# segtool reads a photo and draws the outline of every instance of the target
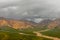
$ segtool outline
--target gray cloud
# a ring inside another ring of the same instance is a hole
[[[47,18],[59,18],[60,16],[60,7],[59,3],[60,5],[59,0],[23,0],[21,1],[17,0],[19,1],[14,1],[2,3],[0,6],[0,16],[12,18],[32,18],[36,17]]]

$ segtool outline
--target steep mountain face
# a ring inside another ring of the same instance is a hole
[[[50,23],[49,23],[48,27],[49,29],[57,27],[60,27],[60,19],[56,19],[54,20]]]
[[[7,21],[3,19],[1,20],[0,21],[0,26],[8,25],[7,26],[9,25]]]
[[[16,29],[25,28],[32,28],[34,26],[32,22],[27,21],[26,23],[26,21],[18,20],[8,20],[8,22],[12,27]]]
[[[18,20],[12,19],[8,19],[0,17],[0,27],[4,26],[8,26],[13,28],[16,29],[22,29],[31,28],[35,28],[33,27],[38,28],[46,28],[46,27],[50,29],[54,28],[58,26],[60,26],[60,19],[50,20],[51,19],[46,19],[40,22],[41,23],[36,23],[31,21],[23,20]]]
[[[51,22],[53,21],[49,19],[45,19],[39,23],[38,22],[38,26],[42,27],[43,28],[47,27],[50,22]]]
[[[16,29],[28,28],[34,28],[32,27],[36,25],[33,25],[36,23],[24,20],[14,20],[10,19],[8,20],[4,18],[1,18],[0,21],[0,27],[4,26],[8,26]]]
[[[52,29],[56,27],[59,27],[60,29],[60,18],[58,18],[54,20],[46,19],[44,20],[39,23],[38,22],[38,26],[42,27],[42,28],[46,27],[50,29]]]

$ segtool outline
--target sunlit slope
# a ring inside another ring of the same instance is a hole
[[[37,25],[36,24],[30,21],[22,20],[18,20],[10,19],[0,18],[0,27],[4,26],[8,26],[13,28],[16,29],[24,29],[29,28],[33,28],[33,26]],[[34,24],[35,24],[36,25],[34,25]]]

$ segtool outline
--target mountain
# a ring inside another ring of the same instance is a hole
[[[52,29],[56,27],[59,27],[60,29],[60,18],[58,18],[52,21],[52,22],[48,24],[48,28],[51,29],[52,27]]]
[[[49,28],[47,29],[51,29],[43,32],[40,32],[44,35],[55,37],[60,38],[60,18],[54,20],[50,23],[49,23],[47,27]]]
[[[40,24],[45,23],[43,25],[47,25],[48,26],[43,26],[45,27],[41,26],[44,27],[42,28],[47,27],[47,29],[41,31],[42,34],[45,35],[53,37],[60,38],[60,18],[55,18],[57,19],[53,20],[50,22],[48,21],[47,23],[49,24],[46,24],[46,20],[44,23],[44,21]],[[58,40],[57,38],[56,40]],[[60,39],[59,38],[59,40],[60,40]]]
[[[48,24],[53,20],[47,19],[45,19],[40,22],[41,23],[36,23],[32,21],[25,20],[19,19],[21,20],[7,18],[0,17],[0,28],[3,26],[7,26],[11,27],[15,29],[23,29],[27,31],[27,30],[34,31],[35,30],[36,31],[46,29]]]
[[[4,26],[8,26],[14,28],[14,29],[18,29],[29,28],[33,28],[31,27],[36,26],[36,23],[30,21],[24,20],[18,20],[12,19],[2,18],[1,16],[0,21],[0,27]]]
[[[37,24],[38,27],[43,30],[43,29],[47,29],[49,27],[47,27],[50,22],[51,22],[53,21],[49,19],[45,19],[43,20]]]
[[[49,19],[46,19],[42,20],[39,24],[39,25],[44,26],[48,25],[51,21],[52,22],[53,21]]]
[[[55,20],[47,19],[44,20],[39,23],[38,22],[38,26],[43,27],[41,28],[45,28],[45,27],[49,29],[54,29],[52,28],[59,27],[60,29],[60,18],[56,18]]]
[[[27,28],[31,30],[31,29],[34,30],[32,29],[37,30],[43,29],[42,30],[47,28],[50,29],[57,27],[55,26],[60,26],[60,19],[50,20],[52,19],[45,19],[40,22],[41,23],[36,23],[32,21],[24,20],[11,19],[9,18],[0,17],[0,27],[5,26],[7,26],[11,27],[15,29],[26,29]]]

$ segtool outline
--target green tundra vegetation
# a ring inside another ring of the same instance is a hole
[[[41,37],[36,36],[33,32],[34,31],[26,30],[28,31],[24,30],[20,31],[7,26],[3,27],[1,27],[0,30],[0,40],[52,40],[50,39],[49,39]],[[20,33],[25,33],[23,34],[18,34]],[[25,34],[30,34],[28,35],[23,35]]]
[[[0,31],[0,40],[51,40],[49,39],[40,37],[33,35],[25,35],[16,33],[12,33],[3,31]]]
[[[40,32],[43,34],[49,36],[56,37],[60,38],[60,27],[55,27],[55,28],[45,32]]]

